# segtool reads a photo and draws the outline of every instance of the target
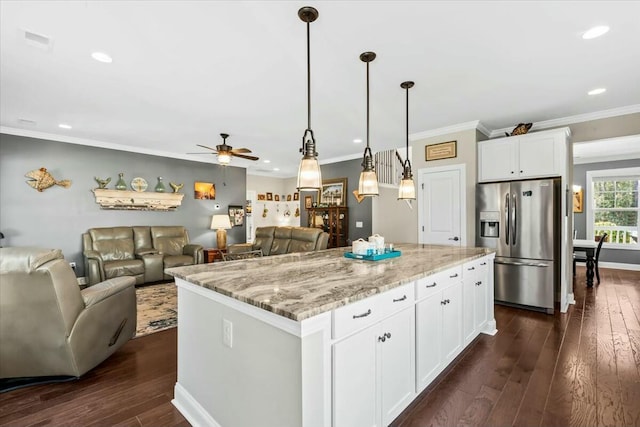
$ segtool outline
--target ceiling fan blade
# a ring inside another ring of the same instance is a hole
[[[259,158],[259,157],[252,156],[241,154],[239,154],[235,152],[230,152],[230,154],[236,157],[242,158],[255,161],[260,159]]]
[[[252,151],[246,148],[236,148],[231,150],[231,151],[237,153],[251,153]]]
[[[188,155],[195,154],[209,154],[207,155],[218,154],[215,151],[213,152],[193,152],[185,153],[186,154],[190,154]]]
[[[199,144],[196,144],[197,146],[208,149],[214,151],[216,151],[216,149],[203,145]]]

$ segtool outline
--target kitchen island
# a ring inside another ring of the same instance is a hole
[[[167,273],[175,276],[178,289],[178,376],[173,403],[194,426],[327,426],[387,425],[480,333],[496,333],[493,311],[493,253],[488,249],[406,244],[396,246],[403,254],[399,257],[374,262],[344,258],[345,248],[167,269]]]

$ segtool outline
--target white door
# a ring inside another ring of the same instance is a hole
[[[420,243],[429,244],[440,244],[456,246],[465,245],[464,227],[465,191],[464,165],[455,165],[449,167],[421,169],[419,177],[419,227]]]

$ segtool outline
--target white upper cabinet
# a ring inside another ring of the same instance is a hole
[[[566,157],[567,131],[564,129],[536,132],[529,134],[482,141],[478,142],[478,182],[484,182],[514,180],[555,176],[561,176],[565,173]]]

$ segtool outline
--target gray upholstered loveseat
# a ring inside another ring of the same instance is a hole
[[[253,250],[262,250],[263,256],[300,252],[316,251],[326,249],[329,235],[320,229],[316,228],[283,226],[256,227],[256,236],[253,243],[233,244],[228,246],[228,253],[235,253],[245,252]]]
[[[126,227],[93,228],[83,235],[83,252],[85,264],[85,273],[88,279],[89,286],[102,281],[116,277],[125,276],[131,276],[135,278],[136,284],[140,284],[172,279],[172,277],[163,273],[165,268],[204,263],[203,246],[196,244],[190,244],[187,230],[181,226],[138,226]]]

